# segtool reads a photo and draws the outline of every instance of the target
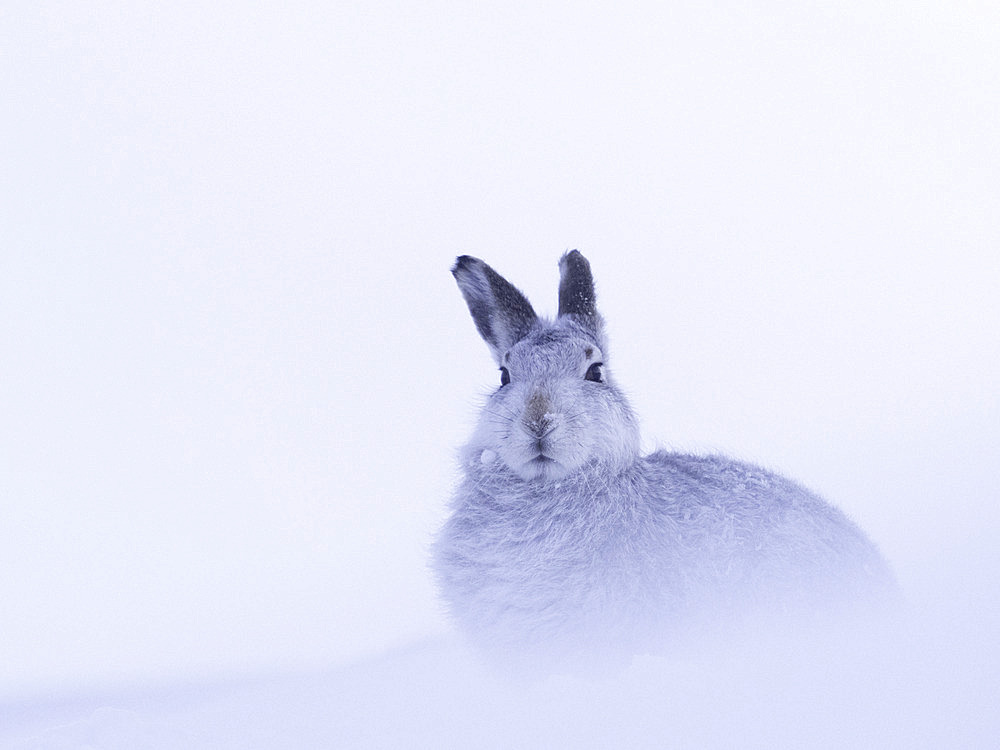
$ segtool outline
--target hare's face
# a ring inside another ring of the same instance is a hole
[[[494,451],[509,468],[526,481],[558,480],[589,463],[607,464],[609,469],[630,464],[638,453],[638,432],[634,417],[623,395],[612,381],[599,346],[566,322],[537,328],[503,354],[499,387],[489,398],[478,429],[479,442]]]

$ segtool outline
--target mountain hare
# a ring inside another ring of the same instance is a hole
[[[661,451],[641,456],[637,420],[613,376],[589,262],[576,250],[561,257],[558,314],[554,322],[538,317],[522,293],[481,260],[461,255],[452,270],[477,328],[500,368],[499,388],[489,396],[473,435],[461,454],[464,477],[453,498],[452,513],[434,543],[432,565],[450,612],[468,637],[493,653],[571,654],[594,649],[646,650],[671,639],[683,627],[699,630],[750,622],[755,618],[817,617],[863,600],[877,604],[895,590],[891,574],[873,543],[844,514],[795,482],[753,465],[719,455],[700,456]]]

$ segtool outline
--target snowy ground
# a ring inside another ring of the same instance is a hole
[[[792,746],[996,747],[1000,632],[1000,394],[1000,129],[1000,14],[991,4],[719,2],[484,5],[449,3],[79,3],[8,3],[0,27],[0,409],[0,742],[6,747]],[[576,246],[592,261],[617,373],[639,415],[646,447],[723,451],[779,470],[829,498],[865,528],[894,567],[912,606],[900,632],[735,658],[728,651],[640,660],[625,674],[596,680],[563,677],[515,687],[498,681],[453,643],[424,562],[454,479],[454,453],[497,375],[447,269],[460,252],[481,256],[523,289],[541,313],[554,309],[558,256]]]
[[[555,748],[770,747],[991,748],[1000,736],[1000,663],[994,641],[1000,622],[996,572],[984,578],[949,582],[949,592],[937,592],[934,604],[911,602],[907,617],[882,629],[816,636],[781,645],[760,643],[751,649],[730,644],[693,653],[637,658],[630,667],[614,675],[558,675],[521,682],[491,672],[451,638],[434,639],[325,671],[145,687],[4,705],[0,748],[54,748],[376,748],[409,747]]]

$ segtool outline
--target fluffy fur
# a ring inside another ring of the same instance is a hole
[[[489,397],[473,436],[461,454],[464,477],[454,496],[452,513],[435,542],[432,561],[442,593],[457,623],[472,639],[493,653],[571,654],[598,649],[630,652],[667,641],[682,628],[703,628],[744,622],[760,616],[813,615],[862,600],[879,601],[893,589],[892,577],[874,545],[844,514],[796,483],[761,468],[718,455],[702,456],[663,452],[640,456],[638,424],[608,365],[608,352],[589,265],[575,250],[561,258],[559,316],[552,322],[538,317],[522,294],[482,261],[463,255],[452,270],[479,330],[508,380]]]

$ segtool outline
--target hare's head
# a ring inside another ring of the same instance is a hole
[[[602,319],[596,309],[596,297],[589,263],[578,251],[569,252],[561,258],[558,315],[553,322],[538,317],[522,293],[481,260],[461,255],[452,270],[476,325],[500,368],[500,387],[489,396],[473,442],[490,459],[489,450],[524,481],[558,480],[590,464],[612,472],[629,466],[638,456],[638,429],[629,405],[610,375]]]

